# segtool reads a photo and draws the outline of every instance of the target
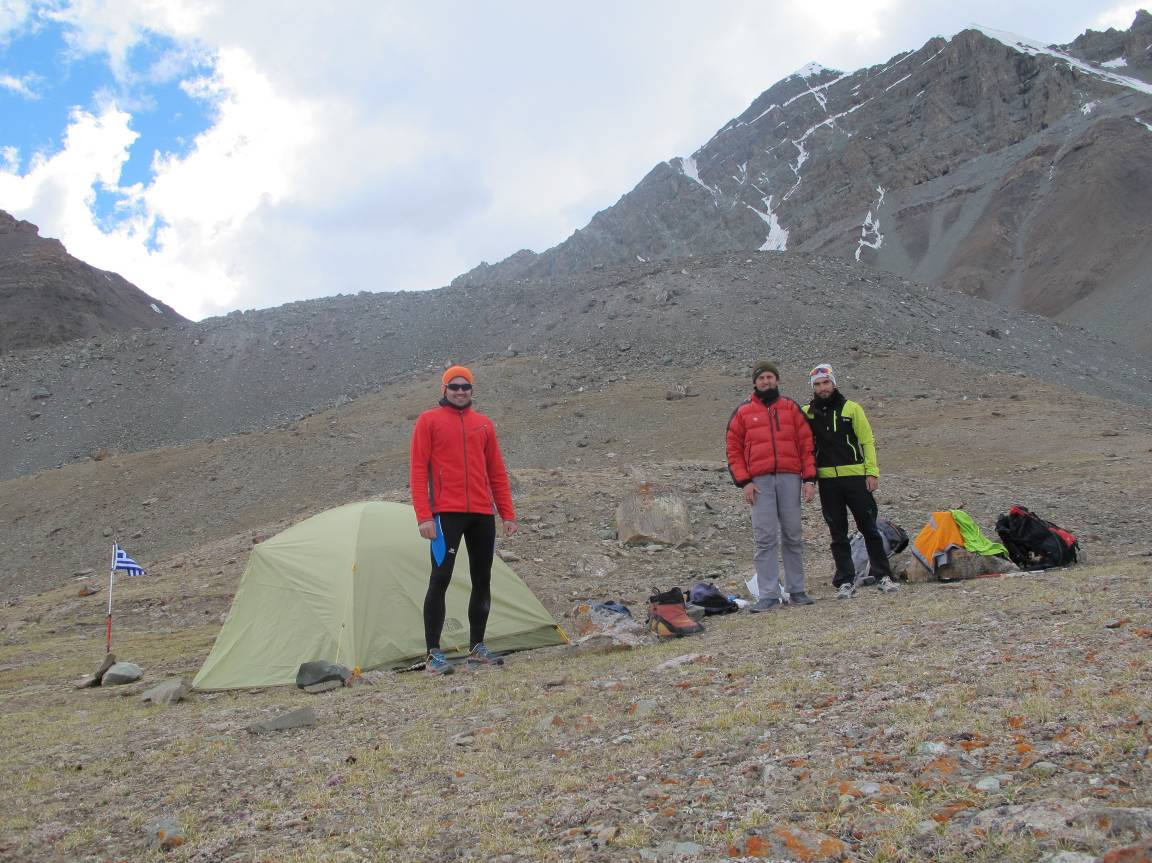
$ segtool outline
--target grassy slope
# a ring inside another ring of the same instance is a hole
[[[4,625],[23,619],[19,643],[1,648],[0,723],[8,804],[0,814],[0,857],[13,860],[140,859],[144,826],[166,813],[180,817],[190,842],[164,859],[332,860],[345,859],[447,859],[460,847],[485,860],[508,852],[539,860],[594,859],[593,838],[606,841],[610,860],[671,837],[696,840],[720,859],[747,828],[784,824],[846,838],[859,860],[917,859],[928,841],[937,859],[972,859],[960,838],[945,829],[954,808],[1092,795],[1112,805],[1150,806],[1147,720],[1152,713],[1152,619],[1145,562],[959,584],[910,586],[893,598],[877,594],[754,618],[744,615],[715,621],[701,637],[622,653],[578,658],[560,648],[511,657],[506,668],[437,679],[407,673],[319,697],[285,689],[194,696],[174,708],[157,708],[111,690],[75,691],[63,682],[100,657],[100,602],[77,609],[68,590],[56,590],[0,612]],[[119,652],[146,666],[150,680],[193,672],[216,630],[209,622],[158,632],[145,607],[150,587],[139,580],[123,583]],[[252,738],[246,724],[308,703],[321,717],[314,729]],[[1033,839],[988,841],[980,857],[1005,860],[1036,859]],[[971,786],[981,775],[1012,774],[1002,791],[985,795]],[[660,662],[691,651],[707,656],[676,671],[653,672]],[[923,741],[944,741],[951,753],[934,759],[915,754]],[[1039,777],[1027,767],[1042,758],[1058,765],[1053,777]],[[879,794],[863,798],[858,787],[868,780],[882,785]],[[934,818],[941,823],[926,837],[917,835],[918,825]],[[1115,630],[1104,625],[1115,617],[1130,620]],[[463,746],[447,738],[471,731]]]

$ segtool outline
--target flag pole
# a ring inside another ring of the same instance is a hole
[[[108,604],[106,623],[106,653],[111,654],[112,640],[112,626],[113,590],[115,569],[116,551],[116,546],[114,543],[112,554],[112,561],[110,569],[109,583]]]

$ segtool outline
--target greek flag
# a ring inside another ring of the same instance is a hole
[[[146,574],[146,570],[137,563],[126,551],[117,544],[114,547],[114,555],[113,570],[123,572],[129,576],[140,576]]]

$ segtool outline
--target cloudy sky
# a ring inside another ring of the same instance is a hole
[[[523,247],[540,251],[559,242],[632,187],[657,161],[692,152],[771,84],[812,60],[847,72],[978,23],[1048,42],[1067,42],[1086,29],[1127,28],[1141,4],[1099,0],[868,0],[732,0],[710,6],[676,0],[584,0],[580,5],[504,0],[425,3],[347,0],[322,3],[293,0],[0,0],[0,209],[31,221],[89,263],[118,273],[192,318],[338,293],[437,288],[481,261],[495,262]]]

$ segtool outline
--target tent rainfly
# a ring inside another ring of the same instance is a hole
[[[412,507],[396,503],[372,501],[343,505],[312,517],[253,547],[226,622],[192,685],[199,690],[211,690],[292,684],[301,663],[321,659],[366,669],[407,666],[425,655],[422,609],[430,568],[429,544],[419,536]],[[492,567],[492,602],[485,642],[498,653],[566,643],[566,635],[522,580],[497,556]],[[463,655],[468,649],[467,601],[471,587],[466,549],[461,546],[447,598],[447,612],[442,644],[447,653]]]

